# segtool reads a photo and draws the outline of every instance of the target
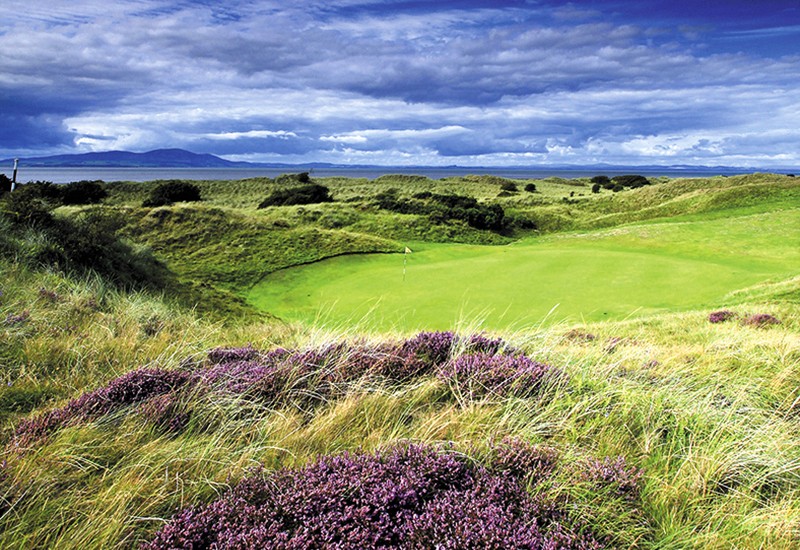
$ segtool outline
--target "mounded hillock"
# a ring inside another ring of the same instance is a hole
[[[518,208],[528,214],[542,232],[554,232],[575,229],[610,227],[638,221],[695,214],[722,213],[736,209],[755,213],[777,209],[791,208],[800,201],[800,185],[796,178],[770,174],[752,174],[743,176],[678,179],[617,193],[581,197],[560,203],[536,197],[529,206],[522,202]]]
[[[267,274],[286,267],[317,261],[323,258],[345,254],[397,251],[400,245],[394,242],[362,234],[311,227],[302,224],[295,226],[290,225],[283,219],[276,220],[239,213],[233,210],[209,207],[184,206],[133,212],[126,232],[131,238],[144,243],[165,259],[174,271],[182,278],[206,282],[231,290],[248,288]]]

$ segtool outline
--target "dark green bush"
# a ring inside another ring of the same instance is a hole
[[[0,196],[4,195],[5,193],[10,191],[12,184],[12,180],[4,174],[0,174]]]
[[[276,190],[272,193],[258,205],[259,210],[270,206],[276,206],[299,205],[329,202],[333,201],[328,188],[318,184],[310,184]]]
[[[650,185],[649,180],[643,176],[639,175],[622,175],[613,177],[611,181],[615,184],[620,186],[634,188],[638,188],[646,185]]]
[[[481,204],[474,198],[466,196],[451,194],[439,194],[428,192],[417,193],[410,198],[399,197],[397,190],[392,188],[376,195],[376,202],[380,208],[400,213],[407,214],[427,215],[433,224],[443,224],[452,219],[465,221],[469,226],[480,229],[500,230],[504,228],[504,212],[502,206],[495,204],[487,205]]]
[[[532,183],[529,183],[525,185],[524,189],[527,193],[528,192],[532,193],[537,191],[537,189],[536,185]]]
[[[46,260],[66,270],[79,272],[94,271],[113,283],[122,287],[162,287],[168,276],[167,269],[146,250],[136,249],[119,238],[119,230],[124,226],[124,221],[118,213],[106,211],[98,207],[81,212],[72,218],[56,219],[51,236],[57,247]]]
[[[514,192],[518,191],[518,187],[517,186],[514,182],[510,181],[505,182],[500,185],[502,191]]]
[[[610,180],[608,176],[604,175],[598,175],[593,177],[592,177],[590,181],[594,184],[605,187],[605,186],[609,184],[611,180]]]
[[[592,189],[592,193],[599,193],[602,187],[600,183],[594,183],[592,186],[591,191]]]
[[[149,197],[143,203],[143,207],[167,206],[179,202],[192,202],[202,200],[199,188],[195,185],[184,181],[172,180],[158,185],[157,187],[153,189]]]
[[[100,202],[107,196],[107,192],[102,181],[84,181],[71,182],[65,185],[61,188],[62,204],[69,205],[95,204]]]
[[[57,186],[49,182],[36,182],[18,186],[13,192],[6,193],[3,197],[2,210],[15,226],[50,227],[53,223],[52,210],[61,204],[60,190]]]

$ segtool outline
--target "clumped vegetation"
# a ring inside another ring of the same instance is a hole
[[[392,188],[384,192],[377,194],[375,198],[378,206],[382,209],[404,214],[415,214],[428,216],[432,223],[443,224],[451,220],[458,220],[466,222],[469,226],[478,229],[500,231],[505,227],[504,222],[505,214],[503,208],[497,204],[480,204],[475,198],[453,194],[439,194],[428,192],[415,193],[411,198],[401,197],[396,189]]]
[[[742,321],[743,324],[759,328],[763,328],[772,325],[776,325],[780,324],[780,320],[774,316],[770,314],[764,313],[758,313],[760,314],[755,314],[745,317]]]
[[[312,183],[302,185],[275,190],[257,206],[259,209],[266,208],[270,206],[279,206],[302,205],[330,202],[333,200],[329,193],[329,189],[323,185]]]
[[[546,451],[518,441],[506,441],[494,448],[495,459],[485,466],[443,449],[419,445],[402,445],[372,454],[356,453],[323,457],[299,470],[281,470],[268,474],[261,472],[245,479],[220,499],[204,507],[185,509],[156,534],[155,539],[142,547],[150,550],[205,547],[298,548],[333,546],[340,548],[542,548],[581,549],[602,547],[590,533],[581,533],[568,525],[577,521],[570,514],[567,503],[544,490],[534,497],[525,489],[546,482],[555,466],[555,457]],[[604,486],[616,485],[636,500],[639,472],[624,470],[624,462],[618,462],[612,476],[599,474],[596,463],[589,463],[581,475]]]
[[[709,323],[715,324],[722,323],[732,319],[736,318],[736,313],[730,310],[725,309],[713,312],[709,316]]]
[[[64,185],[61,189],[62,204],[67,205],[75,205],[96,204],[101,202],[108,194],[102,181],[79,181]]]
[[[191,183],[174,180],[159,184],[152,190],[148,198],[141,205],[147,207],[169,206],[177,202],[196,202],[202,200],[200,190],[197,186]]]
[[[0,197],[6,193],[11,191],[13,181],[4,174],[0,174]]]
[[[114,284],[129,288],[140,287],[162,288],[169,276],[164,266],[145,249],[131,244],[120,237],[120,230],[125,223],[117,213],[97,207],[83,210],[70,217],[57,216],[53,213],[65,198],[83,204],[99,200],[103,188],[92,182],[85,184],[80,182],[72,186],[58,186],[48,183],[25,184],[3,198],[0,220],[6,227],[2,248],[32,266],[39,266],[65,270],[82,274],[96,272]]]
[[[640,175],[622,175],[611,178],[611,183],[624,187],[635,189],[647,185],[651,185],[648,179]]]

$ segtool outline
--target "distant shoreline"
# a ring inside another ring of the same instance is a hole
[[[138,182],[169,179],[194,180],[236,180],[258,177],[273,178],[284,173],[311,172],[313,177],[323,178],[330,177],[365,178],[371,180],[386,174],[410,174],[426,176],[431,179],[438,179],[468,175],[491,175],[513,179],[543,179],[549,177],[560,177],[568,179],[604,174],[610,176],[626,174],[639,174],[650,177],[708,177],[720,175],[728,176],[751,173],[757,169],[711,168],[706,169],[694,167],[684,169],[668,167],[589,167],[585,169],[544,168],[428,167],[328,167],[312,168],[300,166],[238,168],[194,168],[86,167],[27,167],[20,165],[16,181],[23,183],[34,181],[47,181],[55,183],[66,183],[83,180],[122,181],[133,181]],[[0,171],[11,178],[11,168],[2,167]],[[780,170],[775,173],[785,173],[789,170]]]

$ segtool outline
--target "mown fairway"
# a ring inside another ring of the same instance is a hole
[[[720,305],[729,293],[769,280],[779,280],[795,274],[800,263],[800,210],[788,210],[718,219],[676,218],[667,222],[631,225],[610,230],[569,234],[529,240],[502,247],[457,245],[411,244],[414,252],[408,257],[405,281],[402,254],[339,257],[274,273],[252,289],[247,299],[254,305],[288,319],[370,329],[448,328],[462,320],[481,321],[486,328],[516,328],[559,320],[602,320]]]

